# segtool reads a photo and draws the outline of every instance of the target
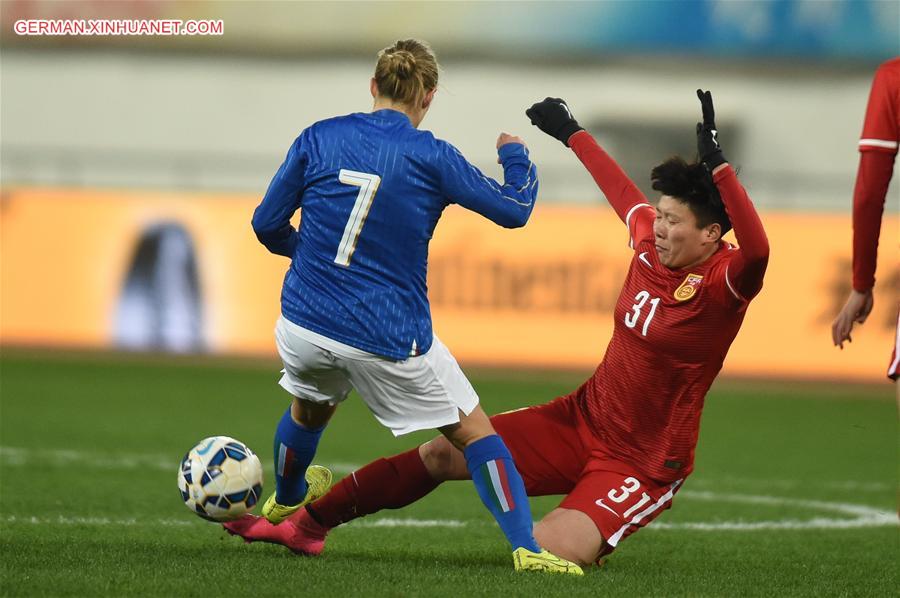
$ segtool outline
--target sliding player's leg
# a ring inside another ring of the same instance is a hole
[[[444,437],[440,436],[411,451],[373,462],[340,482],[324,497],[308,506],[289,521],[297,524],[298,532],[292,536],[290,545],[296,552],[321,553],[326,533],[339,524],[386,508],[395,509],[412,503],[424,496],[443,481],[470,479],[465,456]],[[573,397],[565,397],[547,404],[500,414],[491,418],[494,428],[504,439],[515,460],[530,496],[564,494],[572,490],[581,473],[588,454],[573,426],[579,416]]]
[[[331,529],[354,519],[379,512],[384,509],[399,509],[419,500],[436,488],[443,481],[468,479],[468,472],[463,454],[441,435],[429,442],[403,453],[371,462],[335,484],[327,494],[297,512],[280,525],[274,526],[264,518],[248,515],[237,521],[224,524],[229,533],[240,536],[247,542],[261,541],[285,545],[297,554],[318,555],[323,551],[327,534]]]
[[[315,523],[325,532],[353,519],[388,509],[399,509],[419,500],[445,481],[471,479],[465,455],[444,436],[439,436],[415,449],[393,456],[376,460],[338,482],[325,496],[309,505],[289,520],[298,522]],[[530,496],[568,493],[575,485],[586,457],[580,440],[571,427],[574,407],[566,402],[555,401],[545,405],[503,413],[489,419],[510,450]]]
[[[440,436],[410,451],[372,462],[339,482],[322,498],[302,509],[280,526],[273,526],[263,519],[248,516],[237,522],[226,524],[226,529],[248,541],[264,541],[282,544],[301,554],[319,554],[323,550],[325,537],[330,529],[347,521],[388,508],[395,509],[412,503],[427,494],[443,481],[470,479],[465,456],[444,437]],[[573,425],[577,418],[577,406],[570,396],[547,404],[500,414],[490,419],[496,430],[503,437],[517,463],[529,495],[566,494],[573,488],[582,470],[587,454]]]
[[[340,481],[323,497],[309,505],[306,510],[319,525],[328,530],[354,519],[379,512],[384,509],[400,509],[424,497],[444,481],[450,479],[465,479],[468,475],[462,455],[442,436],[431,442],[397,455],[373,461]],[[440,457],[445,465],[430,471],[422,452],[431,459],[428,448],[437,442],[442,445],[439,451],[447,456]],[[451,452],[455,456],[454,461],[458,460],[456,474],[450,474],[448,466]]]
[[[314,520],[328,530],[350,520],[386,509],[399,509],[424,497],[444,481],[470,480],[465,455],[444,436],[439,436],[415,449],[389,457],[376,460],[338,482],[325,496],[309,505],[306,510],[314,513]],[[507,412],[490,417],[493,427],[504,440],[512,455],[529,496],[566,494],[573,489],[589,456],[574,426],[579,416],[574,396],[570,395],[542,405]]]

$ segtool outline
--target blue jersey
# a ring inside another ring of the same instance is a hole
[[[507,228],[522,227],[530,217],[538,187],[536,171],[523,144],[506,144],[498,150],[506,184],[499,184],[474,167],[450,144],[412,126],[404,112],[381,110],[371,113],[357,113],[318,122],[303,131],[294,142],[254,214],[252,224],[258,238],[271,252],[293,258],[282,288],[282,314],[289,321],[334,340],[368,352],[398,360],[429,351],[433,336],[426,282],[428,246],[443,210],[452,202],[470,209]],[[288,222],[298,208],[302,208],[299,232]]]

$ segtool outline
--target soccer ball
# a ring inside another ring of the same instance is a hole
[[[242,442],[228,436],[214,436],[202,440],[187,453],[181,462],[178,473],[178,488],[185,505],[202,518],[213,521],[227,521],[239,518],[254,507],[262,494],[263,473],[259,458]]]

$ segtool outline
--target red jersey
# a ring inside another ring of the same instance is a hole
[[[857,291],[866,292],[874,286],[878,244],[884,204],[900,139],[900,58],[895,58],[882,64],[877,71],[871,89],[859,149],[861,153],[854,194],[853,221],[853,286]]]
[[[616,305],[614,331],[605,355],[593,376],[578,391],[582,412],[592,435],[601,442],[605,450],[656,481],[671,482],[691,473],[704,399],[742,323],[748,303],[760,290],[768,258],[768,244],[761,222],[730,165],[713,176],[741,246],[740,250],[724,241],[709,259],[697,266],[675,271],[661,264],[658,257],[653,230],[655,211],[636,187],[587,132],[579,132],[568,141],[627,226],[634,253],[625,283]]]

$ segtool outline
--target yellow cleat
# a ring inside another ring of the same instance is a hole
[[[305,479],[308,485],[308,490],[306,495],[300,503],[290,506],[279,505],[276,501],[276,492],[271,494],[262,507],[262,515],[271,523],[275,525],[279,524],[302,507],[325,495],[331,486],[333,478],[332,472],[326,467],[315,465],[310,465],[305,472]]]
[[[546,550],[542,549],[540,553],[533,552],[521,546],[513,552],[514,563],[516,571],[538,571],[550,573],[558,573],[582,576],[584,571],[576,564],[556,556]]]

